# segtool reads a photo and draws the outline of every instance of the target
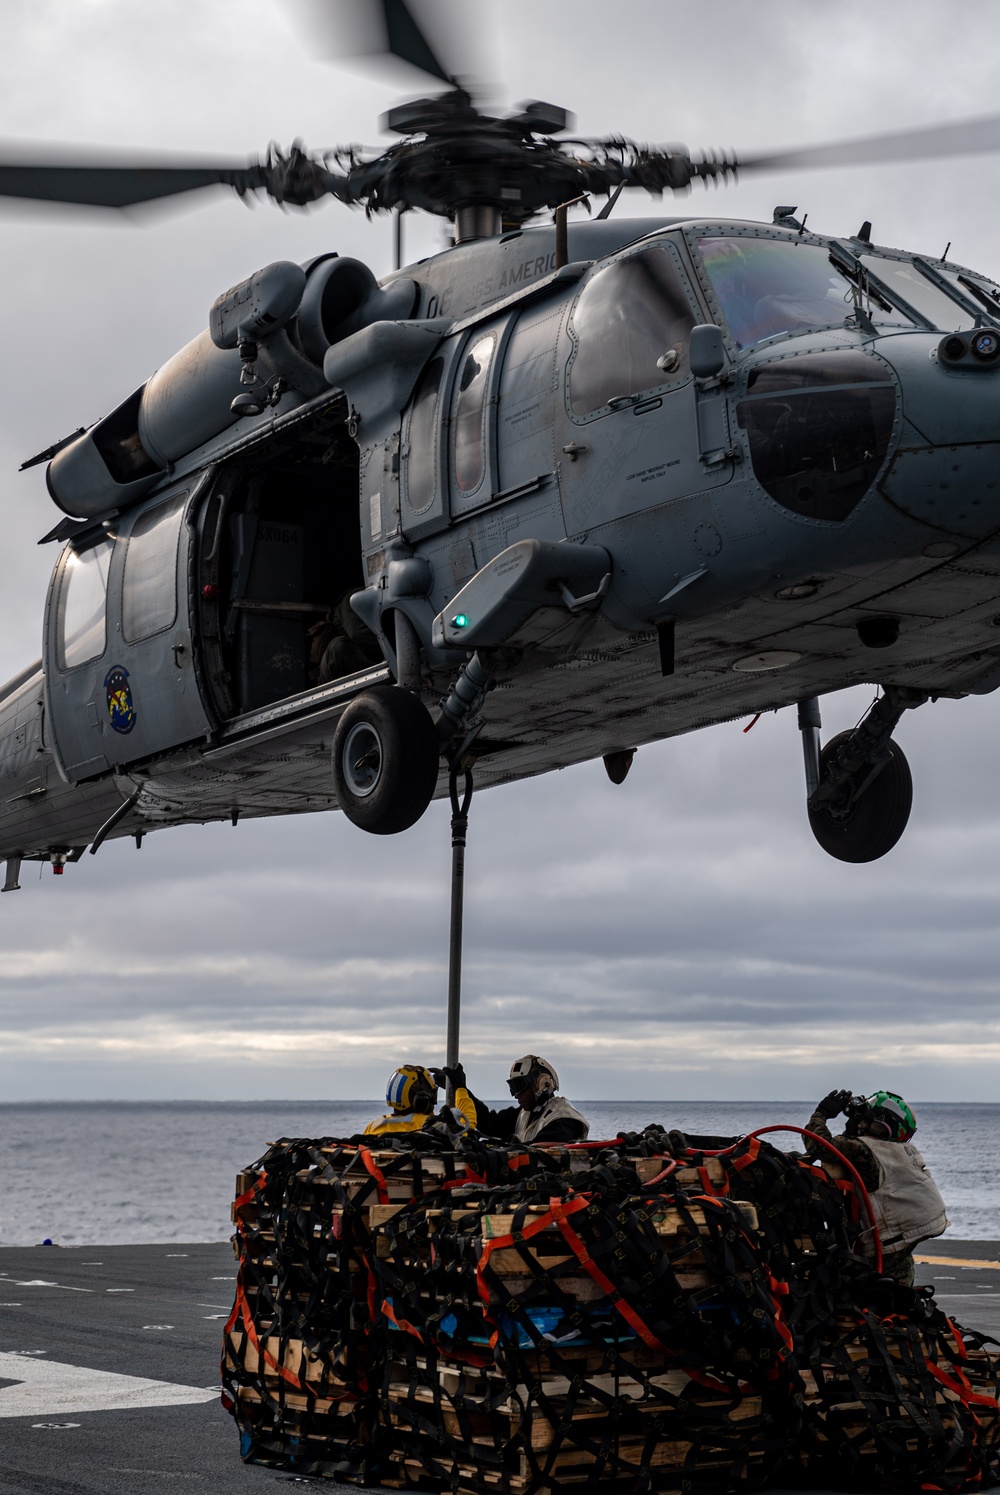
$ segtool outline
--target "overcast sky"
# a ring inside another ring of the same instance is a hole
[[[741,722],[641,750],[626,785],[611,787],[599,762],[483,795],[475,801],[469,847],[463,1049],[476,1089],[498,1096],[511,1058],[534,1049],[555,1061],[569,1094],[584,1098],[799,1098],[884,1084],[917,1099],[999,1100],[1000,704],[991,698],[926,705],[898,729],[916,780],[911,828],[888,858],[864,868],[828,859],[809,834],[795,712],[767,716],[746,736]],[[442,1062],[446,988],[449,846],[447,810],[439,803],[404,837],[370,839],[334,814],[155,833],[137,854],[131,842],[108,845],[57,880],[26,866],[22,892],[0,898],[0,1098],[375,1097],[397,1061]],[[501,104],[537,96],[575,109],[580,132],[760,151],[991,113],[1000,93],[992,0],[755,0],[618,0],[508,0],[500,7],[464,0],[490,40],[481,67]],[[17,463],[68,431],[102,416],[202,327],[214,296],[264,263],[335,248],[388,271],[392,228],[334,204],[305,214],[244,206],[222,191],[141,226],[116,216],[22,207],[0,212],[4,277],[0,435],[3,509],[1,679],[38,655],[44,591],[55,553],[34,543],[55,521],[40,469],[18,476]],[[2,6],[0,137],[245,154],[300,136],[311,146],[378,141],[377,116],[409,90],[313,58],[291,5],[271,0],[39,0]],[[877,241],[956,258],[1000,278],[997,205],[998,156],[913,166],[777,176],[726,190],[727,212],[769,220],[774,203],[798,204],[816,230],[849,234],[869,217]],[[863,689],[824,701],[824,736],[854,724],[872,693]],[[413,257],[441,247],[442,225],[428,220],[407,227]],[[650,202],[635,192],[616,211],[646,215]],[[695,192],[689,210],[720,205]]]

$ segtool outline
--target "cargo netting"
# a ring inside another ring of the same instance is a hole
[[[594,1147],[514,1147],[416,1137],[355,1142],[284,1140],[241,1176],[233,1212],[239,1261],[237,1298],[224,1335],[223,1398],[239,1424],[244,1459],[295,1473],[396,1488],[517,1495],[558,1489],[724,1491],[785,1483],[848,1490],[957,1492],[988,1487],[1000,1478],[1000,1354],[937,1308],[930,1288],[908,1289],[872,1268],[867,1215],[851,1184],[754,1136],[716,1155],[678,1148],[657,1131]]]

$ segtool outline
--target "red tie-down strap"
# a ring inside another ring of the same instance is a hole
[[[267,1172],[262,1172],[250,1187],[242,1194],[235,1199],[233,1207],[236,1210],[241,1209],[251,1202],[255,1195],[261,1191],[267,1180]]]
[[[783,1359],[794,1351],[794,1338],[785,1320],[780,1298],[790,1296],[788,1283],[777,1280],[768,1272],[767,1280],[769,1293],[774,1309],[774,1325],[784,1345],[784,1350],[778,1352],[779,1359]],[[708,1205],[718,1209],[725,1208],[723,1202],[712,1195],[693,1195],[692,1200],[696,1200],[703,1206]],[[742,1226],[739,1233],[751,1244]]]
[[[490,1302],[490,1292],[483,1275],[495,1250],[502,1249],[517,1248],[521,1241],[529,1240],[543,1230],[558,1222],[553,1207],[555,1201],[550,1201],[550,1209],[543,1214],[536,1217],[519,1232],[518,1239],[512,1234],[490,1239],[483,1244],[477,1265],[477,1285],[479,1297],[488,1308]],[[585,1208],[588,1200],[582,1196],[573,1202],[573,1212],[580,1208]]]
[[[995,1398],[974,1391],[964,1372],[956,1369],[954,1378],[948,1375],[931,1359],[927,1358],[925,1362],[929,1373],[943,1385],[957,1395],[965,1405],[975,1404],[997,1409],[998,1404]]]
[[[729,1163],[737,1172],[742,1171],[757,1160],[761,1145],[760,1140],[756,1135],[752,1135],[747,1139],[742,1139],[750,1141],[746,1151],[738,1156],[729,1156]],[[732,1149],[723,1150],[731,1154]]]
[[[874,1265],[877,1273],[881,1273],[883,1265],[883,1249],[868,1191],[854,1165],[830,1140],[801,1127],[783,1124],[774,1124],[758,1128],[728,1148],[720,1149],[714,1156],[728,1156],[749,1139],[750,1146],[740,1158],[729,1157],[732,1164],[737,1170],[745,1169],[758,1155],[761,1136],[778,1131],[795,1133],[818,1144],[834,1156],[849,1173],[870,1221],[874,1251]]]
[[[228,1335],[240,1318],[248,1339],[257,1352],[259,1359],[264,1361],[279,1377],[296,1389],[314,1397],[322,1395],[315,1387],[303,1381],[274,1358],[261,1343],[253,1322],[251,1311],[247,1302],[240,1273],[237,1282],[237,1295],[233,1310],[223,1332]],[[334,1395],[325,1390],[322,1394],[323,1399],[334,1401],[357,1400],[355,1393],[349,1391]]]
[[[411,1324],[408,1320],[397,1318],[391,1303],[388,1299],[383,1299],[381,1303],[381,1311],[384,1316],[395,1328],[416,1338],[420,1343],[424,1343],[424,1337],[420,1331]]]
[[[729,1182],[728,1177],[724,1177],[722,1184],[717,1184],[711,1179],[707,1167],[700,1165],[697,1170],[702,1187],[706,1195],[713,1197],[726,1197],[729,1193]]]
[[[550,1201],[550,1213],[567,1243],[588,1274],[607,1295],[615,1308],[650,1348],[669,1354],[668,1348],[653,1333],[630,1305],[622,1299],[616,1287],[592,1259],[584,1242],[569,1223],[571,1216],[590,1205],[590,1195],[581,1195],[567,1201],[555,1200]]]
[[[375,1162],[370,1149],[362,1146],[359,1150],[359,1154],[366,1170],[376,1183],[379,1204],[385,1204],[389,1203],[388,1187],[385,1177]]]

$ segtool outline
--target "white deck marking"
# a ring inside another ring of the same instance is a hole
[[[62,1363],[34,1359],[0,1351],[0,1379],[13,1381],[18,1384],[0,1387],[0,1418],[30,1417],[212,1402],[217,1394],[202,1388],[95,1370]]]
[[[66,1290],[91,1293],[95,1290],[90,1289],[60,1284],[51,1281],[40,1279],[34,1279],[32,1280],[15,1280],[13,1285],[25,1287],[55,1288],[61,1290]]]

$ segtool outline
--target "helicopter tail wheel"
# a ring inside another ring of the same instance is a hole
[[[832,856],[846,862],[859,863],[876,861],[895,846],[907,824],[912,803],[912,779],[908,763],[899,745],[890,739],[887,745],[888,758],[876,776],[844,812],[826,805],[808,807],[810,825],[817,842]],[[849,733],[845,732],[833,737],[822,751],[820,763],[821,782],[825,768]],[[871,767],[865,766],[858,770],[858,783],[868,776]]]
[[[332,753],[335,787],[340,806],[354,825],[373,834],[388,835],[406,830],[420,819],[430,802],[437,782],[441,744],[429,713],[414,695],[395,686],[377,686],[353,700],[341,715],[334,736]]]

